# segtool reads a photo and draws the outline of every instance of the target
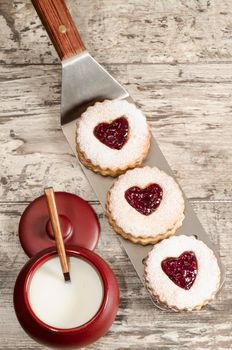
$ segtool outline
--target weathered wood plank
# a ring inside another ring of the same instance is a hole
[[[0,141],[1,145],[0,160],[0,296],[0,350],[44,349],[25,335],[15,317],[12,304],[13,287],[17,274],[27,259],[20,246],[17,234],[17,229],[20,216],[27,203],[41,193],[43,187],[53,184],[56,190],[64,190],[76,193],[91,201],[99,216],[102,229],[102,237],[97,251],[108,261],[115,272],[119,282],[121,293],[121,303],[117,318],[107,335],[89,348],[103,350],[149,349],[168,350],[189,349],[190,339],[193,350],[212,349],[230,349],[232,340],[232,268],[230,231],[232,227],[231,220],[232,185],[231,181],[232,159],[232,126],[231,122],[232,100],[232,6],[230,0],[178,0],[174,1],[106,0],[66,0],[87,46],[92,54],[111,71],[116,78],[124,84],[147,116],[154,134],[185,192],[192,201],[199,218],[215,243],[227,268],[226,284],[216,300],[204,311],[190,314],[176,314],[161,311],[151,307],[151,303],[134,270],[103,215],[102,210],[63,137],[59,127],[60,83],[60,68],[57,56],[29,0],[0,0],[0,30],[3,34],[0,43],[0,61],[2,65],[0,71]]]
[[[214,200],[232,200],[231,176],[232,166],[232,146],[231,142],[232,128],[231,118],[232,102],[232,65],[224,65],[218,64],[212,65],[202,64],[200,65],[181,65],[177,66],[167,65],[139,65],[109,66],[110,70],[118,80],[122,82],[148,117],[153,133],[188,197],[193,199]],[[60,70],[58,66],[31,66],[23,67],[19,66],[10,66],[2,67],[0,74],[0,90],[1,120],[0,137],[2,150],[0,156],[2,167],[0,172],[1,182],[0,194],[4,201],[12,201],[16,198],[21,201],[29,200],[38,195],[43,187],[53,183],[57,190],[65,190],[78,193],[89,200],[95,200],[94,195],[61,133],[59,126],[60,102]]]
[[[93,205],[100,219],[102,232],[100,242],[97,251],[110,264],[116,275],[119,283],[121,294],[121,303],[117,318],[107,335],[88,349],[109,349],[115,350],[138,349],[171,349],[176,350],[189,348],[189,339],[191,339],[191,345],[193,349],[229,349],[232,339],[232,305],[231,301],[232,285],[232,263],[231,258],[232,242],[230,238],[230,232],[232,228],[231,220],[231,204],[215,203],[201,203],[194,203],[194,208],[217,247],[227,270],[227,277],[225,285],[214,302],[203,311],[185,314],[179,314],[161,311],[152,307],[148,296],[120,245],[116,235],[110,228],[100,205]],[[24,334],[15,317],[12,302],[13,287],[17,274],[27,259],[20,246],[17,234],[17,228],[20,216],[27,203],[9,203],[1,206],[0,215],[0,246],[1,250],[0,261],[0,300],[1,325],[0,330],[0,349],[9,350],[15,349],[17,343],[17,349],[44,349]]]
[[[232,61],[232,21],[231,16],[232,10],[230,0],[175,1],[158,0],[154,1],[146,0],[142,1],[138,0],[115,0],[111,1],[103,0],[94,1],[88,0],[77,1],[69,0],[67,2],[88,48],[100,62],[109,63],[155,63],[196,62],[205,61],[209,62]],[[5,34],[4,39],[1,43],[0,61],[7,63],[51,63],[58,62],[57,56],[29,0],[24,1],[20,0],[1,0],[1,12],[0,31]]]

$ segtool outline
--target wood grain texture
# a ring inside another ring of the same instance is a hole
[[[120,308],[115,322],[106,336],[87,349],[118,349],[172,349],[176,350],[189,348],[189,339],[191,339],[191,345],[193,349],[229,349],[232,338],[231,328],[232,318],[232,307],[231,303],[232,283],[231,275],[232,267],[231,253],[232,243],[230,237],[230,232],[232,228],[230,211],[231,203],[194,203],[194,208],[204,226],[207,230],[217,247],[228,272],[226,283],[217,298],[203,311],[194,313],[180,314],[161,311],[152,306],[146,291],[142,286],[126,255],[120,245],[116,234],[112,232],[99,204],[92,204],[99,217],[101,226],[101,236],[97,251],[109,263],[116,275],[120,286]],[[8,350],[17,349],[43,349],[43,347],[37,344],[24,334],[17,322],[12,305],[12,290],[16,277],[27,258],[23,252],[18,240],[17,227],[20,215],[28,203],[9,203],[1,205],[0,218],[1,253],[0,259],[1,267],[1,293],[0,312],[1,316],[0,339],[0,349]]]
[[[107,67],[119,81],[123,83],[146,115],[151,126],[153,133],[188,197],[194,200],[230,200],[232,196],[231,180],[232,158],[231,136],[232,132],[231,114],[232,106],[232,64],[222,65],[218,64],[182,65],[175,66],[169,65],[132,65],[128,64],[123,66],[111,65]],[[5,200],[14,200],[15,196],[21,201],[28,200],[39,194],[42,187],[55,183],[55,190],[78,191],[83,197],[89,200],[95,199],[94,195],[83,175],[63,136],[59,126],[60,106],[60,68],[56,66],[45,65],[39,66],[30,65],[25,67],[17,66],[3,66],[0,73],[1,125],[0,134],[3,150],[1,156],[4,162],[1,176],[3,177],[0,191]]]
[[[57,209],[56,201],[55,196],[54,190],[51,186],[50,188],[45,188],[44,192],[46,196],[46,199],[49,213],[50,221],[52,226],[52,230],[55,238],[56,243],[56,247],[59,257],[61,266],[65,281],[70,281],[69,267],[67,259],[66,251],[65,250],[64,239],[62,235],[62,233],[59,216]]]
[[[100,0],[96,1],[88,0],[65,0],[80,31],[81,36],[87,47],[97,60],[103,63],[176,63],[216,62],[230,62],[232,54],[232,12],[230,0],[177,0],[173,1],[157,0],[153,1],[147,0]],[[0,54],[0,60],[9,63],[51,63],[58,62],[57,56],[31,4],[30,0],[1,0],[1,13],[0,30],[6,35]]]
[[[106,336],[88,348],[98,350],[136,350],[147,349],[170,350],[189,349],[190,343],[193,350],[231,350],[232,336],[232,242],[231,237],[232,179],[232,116],[232,4],[230,0],[149,1],[131,0],[66,1],[86,45],[97,60],[105,66],[128,90],[147,116],[154,135],[203,225],[216,245],[227,271],[226,283],[216,299],[204,311],[185,314],[166,312],[153,308],[146,291],[141,284],[115,233],[111,229],[95,196],[65,140],[59,126],[61,72],[57,56],[34,10],[30,0],[0,0],[0,29],[2,34],[0,56],[0,165],[0,350],[46,349],[31,340],[23,331],[16,320],[12,303],[13,286],[18,273],[28,259],[20,246],[17,231],[20,215],[31,200],[43,193],[43,187],[54,186],[55,190],[66,190],[83,196],[95,209],[100,220],[102,233],[97,252],[110,264],[118,279],[121,295],[120,309],[115,322]]]
[[[85,49],[84,45],[75,25],[72,19],[64,0],[32,0],[32,2],[55,48],[61,60],[69,58],[84,51]]]

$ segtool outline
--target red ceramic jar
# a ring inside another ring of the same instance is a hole
[[[15,284],[14,295],[14,305],[16,314],[19,321],[24,330],[35,340],[43,345],[55,348],[78,348],[86,346],[103,336],[108,330],[112,324],[116,316],[119,304],[119,291],[116,279],[112,270],[104,260],[92,251],[83,247],[70,245],[65,247],[67,255],[77,257],[83,259],[94,267],[101,277],[103,286],[103,298],[101,306],[95,316],[88,322],[78,327],[65,329],[56,328],[46,324],[37,317],[30,306],[29,299],[29,291],[30,281],[33,275],[39,267],[49,259],[57,255],[56,247],[52,246],[37,253],[25,264],[18,276]],[[26,208],[21,220],[25,220],[25,214],[28,219]],[[96,242],[96,231],[93,236]],[[22,228],[22,221],[19,226]],[[85,207],[87,202],[83,203]],[[34,203],[38,203],[36,199]],[[89,232],[88,234],[88,242],[89,240]],[[61,211],[60,215],[64,214]],[[20,235],[23,234],[21,230]],[[34,220],[33,214],[32,219]],[[97,220],[98,228],[99,225]]]

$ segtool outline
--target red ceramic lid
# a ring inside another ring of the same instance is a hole
[[[99,221],[91,206],[84,200],[76,195],[65,192],[55,192],[55,197],[63,236],[65,245],[73,245],[86,248],[90,250],[94,250],[98,242],[100,231]],[[29,257],[33,256],[37,253],[46,248],[55,246],[55,242],[49,217],[46,197],[43,195],[32,202],[25,210],[21,217],[19,225],[19,236],[21,244],[25,252]]]

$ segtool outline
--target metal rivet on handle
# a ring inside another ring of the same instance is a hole
[[[66,33],[67,29],[65,25],[61,24],[59,27],[59,32],[62,33]]]

